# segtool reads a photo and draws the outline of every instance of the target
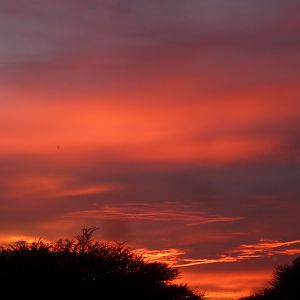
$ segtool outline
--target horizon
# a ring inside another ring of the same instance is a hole
[[[98,227],[95,237],[100,240],[126,241],[131,249],[145,253],[146,257],[164,262],[179,268],[184,282],[203,291],[213,300],[236,300],[264,287],[271,279],[274,266],[289,263],[300,254],[299,202],[300,156],[300,100],[299,20],[300,2],[293,0],[256,0],[249,2],[230,0],[200,1],[112,0],[59,0],[15,2],[4,0],[0,4],[1,45],[0,50],[0,162],[2,174],[0,178],[0,244],[6,244],[20,239],[31,241],[38,237],[48,240],[71,237],[84,227]]]

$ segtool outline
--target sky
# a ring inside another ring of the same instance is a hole
[[[300,230],[299,221],[300,199],[300,58],[300,3],[296,0],[187,0],[85,0],[22,0],[18,1],[0,0],[0,242],[5,244],[19,239],[34,240],[37,236],[50,240],[74,236],[82,227],[97,227],[96,238],[103,240],[126,241],[128,246],[145,255],[148,260],[158,259],[177,267],[182,273],[181,281],[206,292],[210,300],[238,299],[264,286],[270,279],[274,265],[288,263],[300,254]]]

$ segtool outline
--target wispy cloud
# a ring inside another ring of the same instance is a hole
[[[174,248],[169,249],[157,250],[151,250],[144,248],[139,248],[141,249],[136,249],[133,251],[137,254],[142,255],[146,258],[147,261],[153,262],[157,261],[171,265],[175,265],[177,263],[181,256],[182,256],[186,253],[183,250]]]
[[[236,255],[239,257],[251,257],[272,256],[278,254],[287,254],[287,255],[296,253],[297,254],[300,249],[300,240],[295,240],[284,242],[273,240],[261,239],[258,243],[250,244],[241,244],[239,247],[228,252]],[[295,247],[298,244],[298,248],[289,249],[291,246]]]
[[[175,267],[186,267],[205,264],[217,263],[234,262],[239,260],[237,257],[222,255],[217,258],[210,259],[208,258],[195,259],[187,258],[183,258],[186,254],[185,250],[175,248],[159,250],[151,250],[144,248],[140,249],[136,249],[135,252],[142,255],[149,261],[153,262],[157,261],[165,263]]]
[[[232,222],[241,220],[243,217],[228,217],[212,215],[206,215],[200,211],[193,211],[189,208],[177,207],[176,204],[171,205],[171,203],[156,205],[155,204],[151,205],[146,204],[126,203],[128,204],[105,205],[101,208],[97,209],[72,212],[66,214],[63,218],[80,219],[89,219],[106,220],[118,218],[118,219],[152,221],[177,221],[184,222],[188,226],[224,222]]]
[[[221,263],[231,263],[249,259],[258,258],[267,256],[280,255],[294,255],[300,253],[300,240],[296,240],[284,242],[269,240],[261,240],[257,243],[251,244],[240,244],[237,248],[228,251],[214,258],[201,258],[197,259],[191,258],[185,258],[186,254],[185,250],[179,249],[173,249],[155,250],[141,249],[135,250],[139,253],[144,255],[148,260],[153,261],[159,261],[170,264],[175,267],[187,267],[199,265]],[[290,250],[290,246],[296,247],[291,249]]]

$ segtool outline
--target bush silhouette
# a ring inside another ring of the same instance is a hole
[[[269,287],[263,289],[261,292],[246,298],[241,298],[244,300],[300,300],[300,257],[299,257],[293,261],[291,265],[276,266],[272,280]]]
[[[30,244],[21,241],[10,247],[0,249],[0,299],[6,299],[100,299],[161,300],[203,300],[203,295],[192,290],[185,285],[174,284],[173,282],[179,275],[178,270],[164,264],[146,262],[142,256],[134,254],[122,244],[103,243],[92,240],[93,229],[83,229],[81,234],[77,235],[73,240],[60,240],[54,243],[50,243],[39,240]]]

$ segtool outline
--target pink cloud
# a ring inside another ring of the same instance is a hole
[[[243,217],[227,217],[211,215],[206,215],[203,213],[195,211],[185,208],[176,206],[169,203],[158,205],[127,203],[128,204],[104,205],[102,208],[96,209],[71,212],[62,217],[66,219],[92,219],[101,220],[116,219],[151,221],[178,221],[185,222],[187,226],[191,226],[205,224],[224,222],[233,222],[241,220]]]
[[[16,175],[12,178],[8,178],[4,179],[5,185],[2,192],[6,194],[6,196],[10,197],[25,198],[52,198],[72,196],[79,196],[97,194],[109,192],[120,188],[119,186],[112,184],[108,183],[88,184],[82,184],[74,181],[71,177],[65,176],[48,176],[40,174],[27,174],[25,175]]]

